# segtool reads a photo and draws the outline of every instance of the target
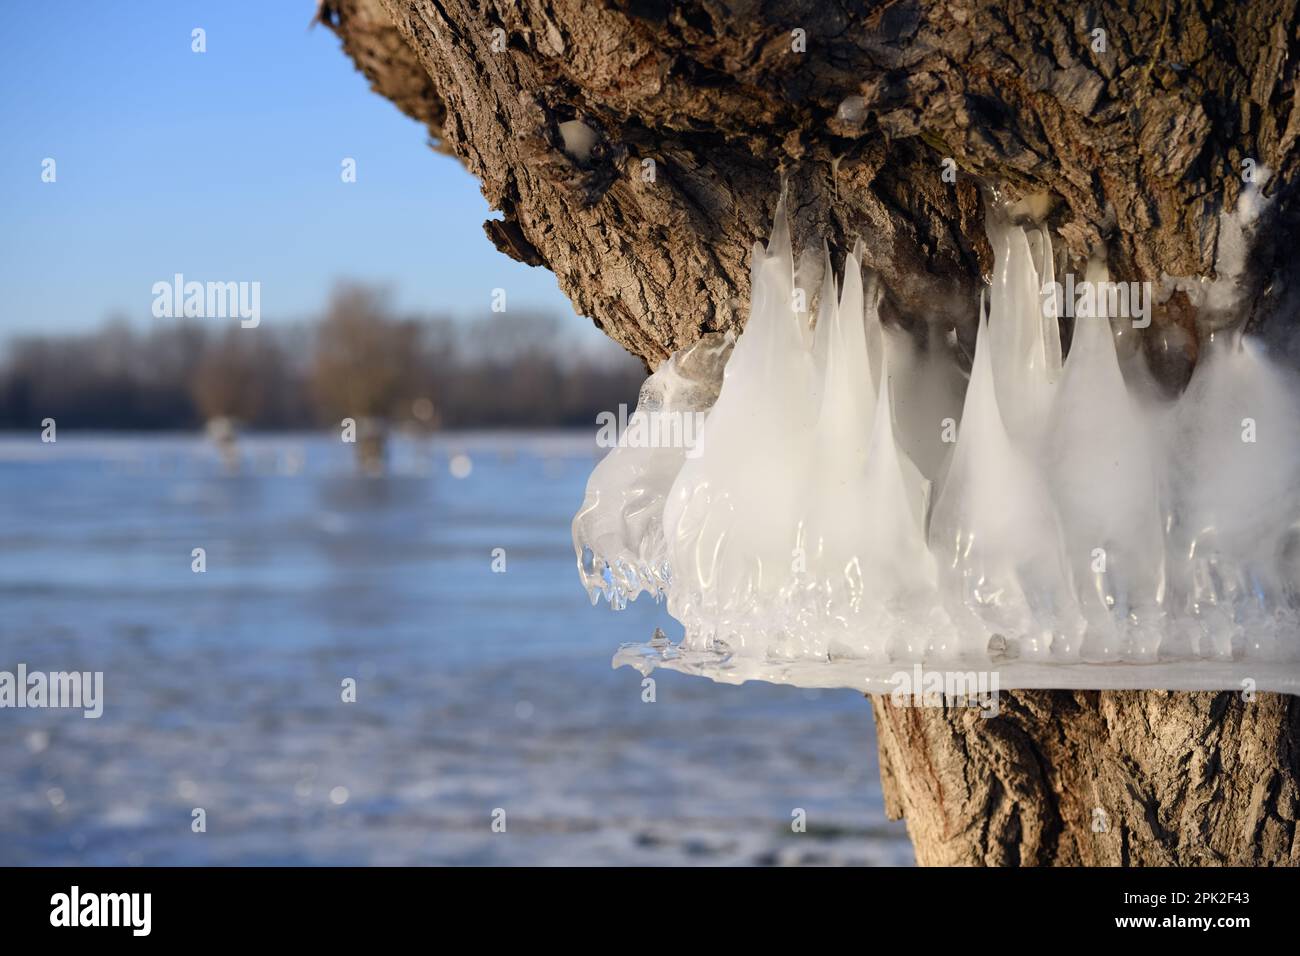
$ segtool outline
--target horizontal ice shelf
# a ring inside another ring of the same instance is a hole
[[[1087,690],[1253,691],[1300,694],[1300,661],[1269,664],[1211,660],[1094,664],[1089,663],[1047,664],[1012,660],[995,664],[986,659],[927,660],[919,664],[924,674],[996,674],[995,690],[1042,689]],[[811,688],[850,688],[865,693],[888,693],[900,687],[900,674],[911,682],[915,665],[909,662],[887,663],[849,659],[780,661],[745,658],[721,651],[685,649],[675,643],[622,644],[611,665],[633,667],[645,676],[660,668],[728,684],[757,681]]]

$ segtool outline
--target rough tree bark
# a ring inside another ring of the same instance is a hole
[[[788,184],[796,238],[842,250],[859,234],[866,244],[865,264],[883,277],[885,320],[915,331],[931,320],[950,324],[970,354],[979,282],[992,265],[982,215],[988,191],[1027,201],[1075,263],[1105,247],[1113,277],[1135,280],[1214,275],[1221,210],[1233,209],[1247,167],[1268,167],[1269,207],[1253,247],[1245,287],[1251,323],[1285,345],[1297,307],[1297,140],[1300,136],[1298,0],[1167,3],[1127,0],[1082,4],[1028,0],[932,0],[667,3],[662,0],[322,0],[320,15],[377,91],[427,126],[436,147],[462,160],[502,218],[484,223],[490,239],[508,256],[553,270],[576,309],[652,367],[706,332],[741,326],[747,304],[749,247],[769,226],[782,179]],[[902,709],[874,700],[888,810],[906,817],[921,863],[1300,863],[1300,706],[1289,696],[1156,692],[1004,692],[1000,716],[984,721],[966,710]],[[1153,326],[1137,341],[1166,389],[1181,389],[1195,364],[1200,318],[1184,294],[1156,307]],[[561,124],[578,119],[595,134],[591,150],[566,150]],[[955,184],[943,180],[946,159],[960,171]]]

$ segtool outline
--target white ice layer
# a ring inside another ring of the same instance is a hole
[[[796,273],[784,210],[779,207],[770,244],[755,246],[750,314],[694,449],[617,447],[594,471],[573,531],[585,585],[617,607],[644,591],[667,596],[668,611],[685,627],[681,643],[623,648],[615,663],[672,667],[730,682],[754,678],[879,691],[901,668],[996,668],[1002,687],[1236,688],[1246,679],[1259,689],[1300,690],[1300,410],[1296,381],[1254,342],[1229,329],[1207,338],[1189,386],[1177,400],[1154,399],[1140,366],[1118,360],[1111,316],[1075,317],[1068,357],[1062,360],[1059,293],[1049,302],[1054,257],[1048,234],[989,217],[995,262],[968,383],[937,325],[920,349],[911,335],[881,327],[874,282],[864,283],[858,248],[846,258],[841,289],[825,252],[820,267],[805,254]],[[706,388],[682,389],[677,356],[648,380],[641,406],[699,411]],[[1104,263],[1093,261],[1085,280],[1107,282]],[[819,274],[818,294],[799,286]]]

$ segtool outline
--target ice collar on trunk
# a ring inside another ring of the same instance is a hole
[[[638,414],[696,415],[704,425],[689,447],[634,447],[624,440],[594,471],[573,529],[580,570],[594,601],[602,593],[616,608],[645,591],[662,598],[685,630],[681,642],[624,647],[614,661],[647,669],[662,665],[728,682],[756,679],[884,691],[904,668],[991,670],[1009,687],[1220,689],[1300,690],[1300,405],[1293,377],[1237,331],[1215,331],[1186,391],[1174,401],[1152,397],[1139,354],[1121,365],[1114,340],[1119,323],[1139,323],[1143,290],[1112,284],[1100,259],[1082,276],[1057,278],[1049,233],[993,210],[987,226],[996,261],[967,385],[943,330],[934,329],[924,345],[880,324],[874,280],[864,281],[858,246],[845,259],[839,284],[826,250],[795,262],[783,203],[767,247],[754,246],[750,319],[733,347],[710,339],[671,359],[648,380]],[[1062,316],[1073,318],[1072,347],[1062,360]],[[701,385],[726,361],[719,392]]]

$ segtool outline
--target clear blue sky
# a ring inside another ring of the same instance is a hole
[[[469,317],[488,310],[492,288],[506,288],[510,310],[543,306],[567,316],[566,327],[595,329],[574,314],[551,273],[514,262],[494,250],[480,225],[491,213],[474,179],[453,160],[429,150],[425,129],[373,92],[325,27],[310,28],[314,0],[120,0],[43,0],[8,6],[0,46],[0,341],[17,332],[74,330],[99,325],[110,313],[152,324],[152,284],[183,272],[187,280],[261,281],[263,322],[315,313],[339,277],[389,284],[400,307]],[[357,159],[358,182],[343,184],[340,164],[346,156]],[[41,182],[41,163],[48,156],[57,161],[57,183]],[[207,53],[191,52],[191,29],[206,29]]]

